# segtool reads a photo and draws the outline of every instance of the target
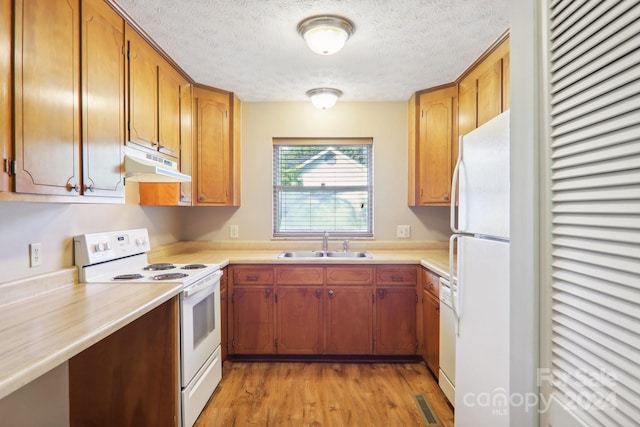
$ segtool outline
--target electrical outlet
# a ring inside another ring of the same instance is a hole
[[[230,228],[230,238],[235,239],[237,239],[239,236],[239,229],[238,225],[231,225]]]
[[[410,226],[408,225],[398,225],[397,228],[397,237],[400,238],[409,238],[410,236]]]
[[[34,267],[39,266],[42,264],[42,252],[41,243],[33,243],[29,245],[30,261],[30,267]]]

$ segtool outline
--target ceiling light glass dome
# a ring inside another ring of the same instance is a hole
[[[307,18],[298,24],[298,32],[305,40],[309,48],[314,52],[321,55],[329,55],[334,54],[343,48],[347,40],[354,33],[354,27],[352,22],[342,17],[331,15],[317,16]]]

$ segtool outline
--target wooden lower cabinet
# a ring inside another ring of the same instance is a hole
[[[233,323],[231,348],[230,352],[237,354],[270,354],[275,352],[274,327],[274,291],[273,286],[258,286],[240,286],[233,288],[232,300],[233,310]]]
[[[330,286],[327,291],[326,318],[326,354],[343,354],[358,355],[371,354],[373,349],[373,313],[372,288],[368,286]]]
[[[175,297],[100,341],[69,360],[69,398],[70,426],[178,426],[180,385],[179,376],[179,297]]]
[[[221,320],[220,324],[221,332],[221,357],[223,362],[227,359],[228,351],[228,277],[228,268],[223,268],[222,270],[223,274],[220,280],[220,316]]]
[[[276,332],[277,354],[321,354],[323,349],[323,310],[324,300],[322,287],[314,286],[289,286],[278,288],[276,310],[277,327]]]
[[[416,286],[411,287],[377,287],[376,292],[376,324],[375,353],[381,355],[402,355],[415,354],[417,349],[416,324],[416,307],[417,303]]]
[[[440,313],[439,288],[439,276],[427,269],[423,269],[422,308],[422,326],[423,338],[422,356],[428,367],[434,375],[438,376],[439,366],[439,335]]]
[[[427,291],[425,289],[423,292],[424,303],[423,308],[423,317],[424,349],[423,357],[427,365],[434,375],[438,376],[439,364],[439,329],[440,313],[439,300]]]
[[[417,289],[420,267],[401,265],[378,266],[366,265],[332,266],[282,266],[239,265],[230,267],[229,286],[229,353],[239,355],[260,354],[308,355],[418,355],[417,318]]]

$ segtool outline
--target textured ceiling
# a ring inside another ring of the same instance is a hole
[[[245,102],[280,101],[304,101],[306,90],[318,87],[333,87],[343,91],[342,101],[406,101],[415,91],[453,81],[509,27],[508,0],[187,0],[113,0],[168,54],[197,82],[234,92]],[[335,14],[347,17],[355,24],[355,32],[342,51],[332,56],[312,54],[296,31],[297,24],[305,18],[316,14]]]

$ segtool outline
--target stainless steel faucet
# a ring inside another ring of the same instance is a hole
[[[323,252],[327,252],[328,250],[328,243],[329,233],[325,230],[323,237],[322,246],[322,250]]]
[[[344,240],[343,243],[343,252],[347,252],[348,251],[349,241],[350,240]]]

